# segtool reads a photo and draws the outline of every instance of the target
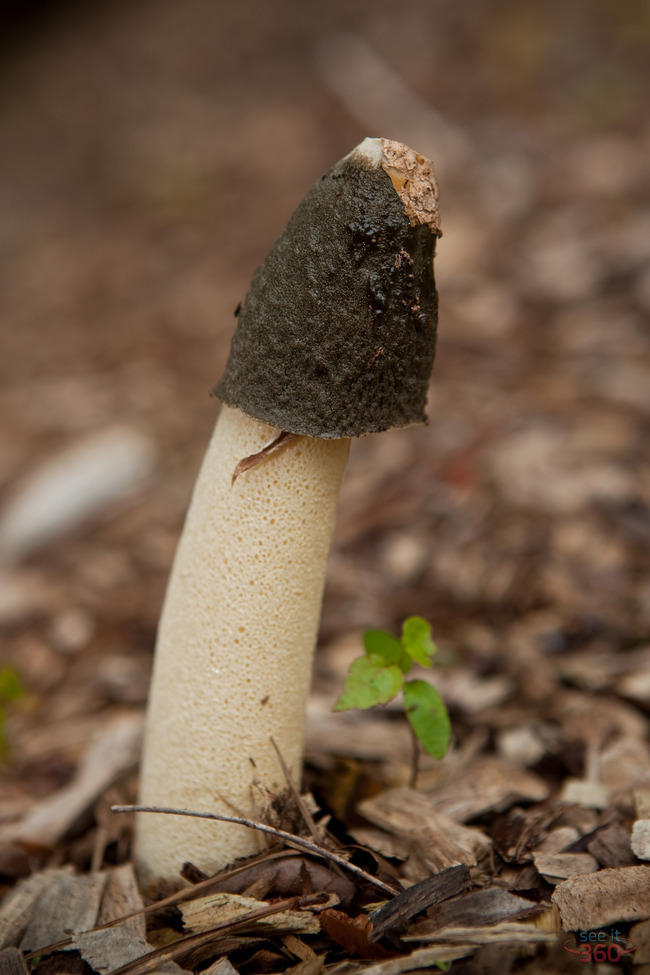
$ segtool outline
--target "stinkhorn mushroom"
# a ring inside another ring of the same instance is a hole
[[[279,792],[285,784],[273,741],[296,779],[302,762],[305,713],[335,510],[351,437],[425,421],[426,391],[434,357],[437,309],[432,263],[439,227],[436,186],[430,162],[406,146],[386,139],[366,139],[313,185],[257,273],[240,311],[225,373],[213,391],[224,403],[195,488],[169,582],[158,632],[141,775],[141,803],[249,816],[259,807],[260,789]],[[138,866],[144,879],[174,877],[187,860],[208,873],[258,850],[258,835],[239,826],[157,814],[139,818],[136,843]]]

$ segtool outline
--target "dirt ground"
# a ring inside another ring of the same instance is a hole
[[[409,782],[409,741],[395,709],[346,720],[329,710],[368,626],[398,631],[404,617],[418,613],[433,622],[441,663],[434,678],[450,709],[455,745],[441,765],[425,761],[419,794],[484,837],[470,867],[470,891],[499,888],[540,904],[556,941],[534,941],[543,924],[525,924],[529,936],[470,939],[471,951],[437,955],[457,972],[585,970],[563,947],[576,931],[617,925],[637,948],[635,972],[650,971],[650,584],[649,321],[650,307],[650,122],[647,111],[650,7],[641,0],[405,2],[362,4],[246,0],[107,2],[14,5],[0,44],[0,430],[0,664],[6,676],[0,709],[0,895],[34,871],[70,863],[82,874],[129,861],[130,824],[110,818],[109,799],[133,800],[138,786],[133,744],[72,820],[54,828],[46,800],[70,787],[102,730],[141,724],[161,599],[190,493],[219,406],[207,394],[224,367],[238,304],[255,270],[309,185],[367,134],[402,140],[434,160],[440,184],[443,237],[438,247],[439,341],[426,426],[369,437],[354,443],[333,542],[310,709],[305,784],[350,836],[389,857],[402,881],[419,882],[461,861],[432,859],[424,873],[395,811],[372,807]],[[330,933],[312,938],[317,962],[273,941],[232,950],[239,972],[282,971],[290,964],[350,973],[383,963]],[[573,926],[558,890],[578,877],[605,882],[611,902],[604,914],[586,912]],[[457,807],[448,792],[453,779],[487,801]],[[77,955],[76,968],[38,966],[38,970],[103,971]],[[436,963],[432,954],[394,968],[413,971]],[[622,875],[635,878],[631,895],[619,892]],[[195,972],[215,961],[207,952]]]

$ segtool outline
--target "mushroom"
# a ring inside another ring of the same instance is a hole
[[[335,510],[352,437],[425,421],[426,392],[434,357],[437,311],[432,261],[439,229],[436,186],[430,162],[404,145],[384,139],[366,139],[313,185],[255,276],[240,312],[225,373],[213,392],[224,403],[198,478],[169,581],[158,632],[142,762],[140,796],[141,803],[249,816],[257,810],[262,795],[281,791],[284,780],[273,741],[295,779],[299,777],[303,748],[305,714]],[[259,850],[257,834],[235,825],[155,814],[138,818],[135,856],[144,880],[175,877],[188,859],[207,873]]]

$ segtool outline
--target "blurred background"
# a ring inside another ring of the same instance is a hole
[[[237,306],[258,266],[310,184],[368,134],[402,140],[434,160],[439,178],[443,229],[436,264],[440,301],[439,346],[426,426],[356,442],[341,499],[329,574],[316,673],[313,748],[327,748],[328,709],[366,626],[396,627],[414,612],[431,620],[439,644],[440,680],[460,743],[479,730],[486,748],[518,749],[524,765],[545,762],[555,777],[583,773],[587,734],[562,722],[577,708],[611,740],[611,722],[641,721],[650,706],[649,502],[650,122],[647,113],[650,7],[644,0],[550,0],[542,5],[509,0],[376,0],[372,4],[193,0],[97,0],[93,3],[17,1],[4,6],[0,66],[0,425],[0,656],[6,681],[1,709],[4,761],[0,820],[8,821],[70,779],[88,736],[111,715],[143,708],[161,599],[188,500],[219,406],[207,395],[225,364]],[[506,732],[530,730],[523,746]]]

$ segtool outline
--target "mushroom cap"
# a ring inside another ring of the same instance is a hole
[[[430,162],[400,144],[381,139],[367,139],[313,184],[255,275],[240,311],[225,372],[213,391],[223,402],[284,431],[322,438],[351,437],[426,421],[426,394],[435,352],[437,302],[432,265],[438,234],[437,193]]]

